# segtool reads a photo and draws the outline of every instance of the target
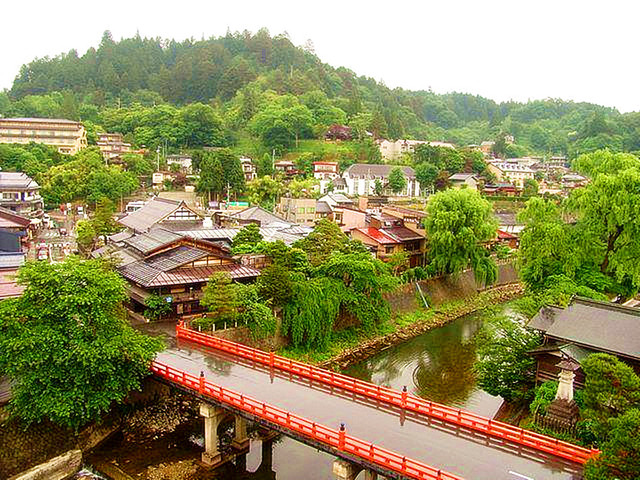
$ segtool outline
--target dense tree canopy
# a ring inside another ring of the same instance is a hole
[[[479,192],[469,189],[448,189],[431,197],[427,205],[427,215],[424,221],[429,248],[429,257],[436,271],[440,273],[458,273],[469,267],[473,268],[477,278],[484,283],[494,283],[497,273],[495,263],[489,258],[483,243],[495,238],[497,227],[491,204],[480,196]]]
[[[116,402],[121,401],[130,390],[139,388],[141,379],[148,374],[149,363],[161,347],[161,343],[138,332],[127,323],[122,304],[127,297],[122,278],[99,260],[81,261],[71,258],[60,264],[28,263],[20,270],[18,281],[26,287],[21,298],[0,301],[0,369],[14,381],[10,410],[28,424],[48,419],[59,424],[76,428],[91,420],[96,420]]]

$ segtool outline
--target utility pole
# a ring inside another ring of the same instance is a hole
[[[158,146],[156,150],[157,156],[157,170],[155,171],[160,171],[159,163],[160,159],[160,146]]]
[[[273,148],[272,151],[272,171],[276,172],[275,171],[275,148]]]

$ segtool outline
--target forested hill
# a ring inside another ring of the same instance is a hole
[[[97,49],[91,48],[81,56],[74,50],[56,57],[37,59],[22,67],[9,93],[0,93],[0,115],[43,115],[33,97],[48,97],[59,104],[62,115],[84,119],[91,117],[78,106],[91,105],[99,109],[137,104],[147,106],[168,103],[181,106],[199,101],[214,106],[225,120],[227,111],[241,109],[240,116],[248,121],[259,109],[259,95],[271,91],[280,95],[293,94],[303,105],[320,101],[326,103],[327,116],[317,124],[333,122],[358,123],[379,137],[445,140],[464,145],[494,138],[501,132],[513,135],[524,150],[533,153],[568,153],[606,146],[618,150],[640,150],[640,114],[620,114],[614,109],[591,104],[554,100],[498,103],[479,96],[457,93],[439,95],[429,91],[413,91],[390,89],[370,78],[359,76],[344,67],[334,68],[321,62],[311,49],[294,46],[286,34],[272,37],[266,29],[255,32],[230,33],[218,38],[179,41],[134,37],[115,42],[109,32],[105,32]]]

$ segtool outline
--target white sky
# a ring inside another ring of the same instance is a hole
[[[76,48],[81,56],[89,47],[98,45],[104,30],[110,30],[116,40],[140,32],[141,36],[174,38],[178,40],[224,35],[227,29],[256,31],[265,26],[274,35],[287,31],[295,45],[302,45],[311,38],[317,54],[324,62],[384,81],[387,86],[416,90],[432,88],[437,93],[456,91],[482,95],[497,101],[538,99],[551,97],[590,102],[616,107],[623,112],[640,110],[638,33],[640,17],[640,2],[633,0],[511,0],[367,1],[343,0],[299,1],[131,0],[87,1],[57,0],[3,1],[0,7],[0,89],[9,88],[21,65],[36,57],[51,56]]]

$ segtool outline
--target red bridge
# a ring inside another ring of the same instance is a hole
[[[160,353],[151,368],[157,377],[200,398],[207,403],[234,413],[237,419],[244,418],[318,448],[365,469],[392,478],[439,479],[569,479],[580,478],[583,464],[599,452],[580,447],[458,409],[439,404],[402,392],[379,386],[189,329],[180,324],[176,327],[177,345]],[[214,430],[206,434],[207,452],[216,457],[215,414],[202,411]],[[236,436],[245,429],[236,419]]]

